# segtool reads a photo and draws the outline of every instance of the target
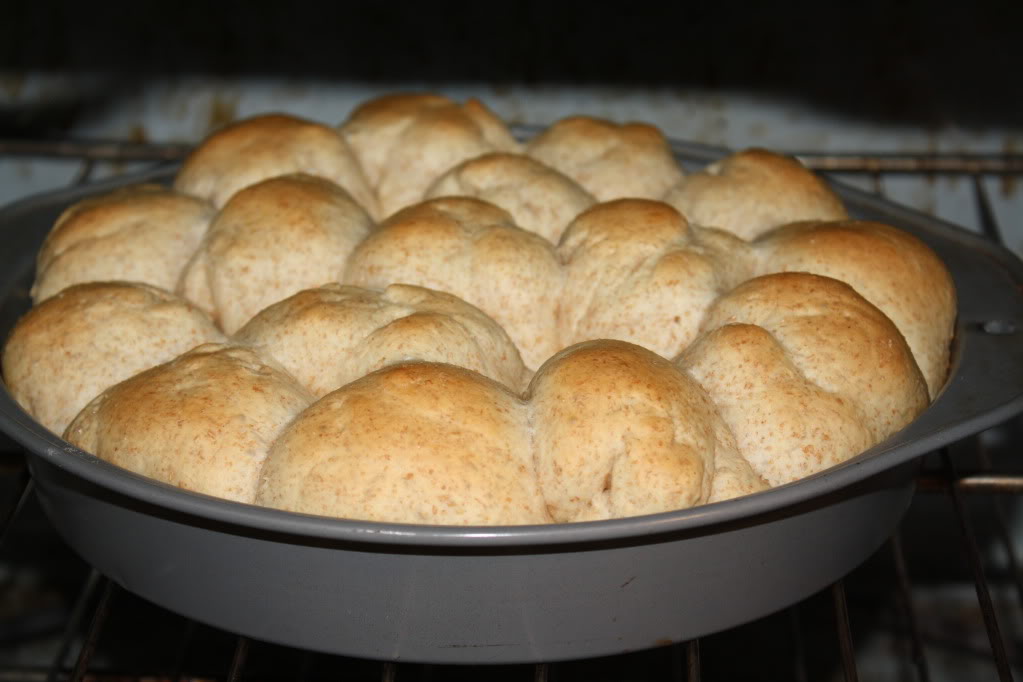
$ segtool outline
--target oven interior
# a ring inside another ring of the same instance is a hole
[[[233,118],[277,107],[307,116],[344,110],[367,93],[410,88],[440,90],[457,97],[480,95],[514,123],[544,123],[581,109],[612,118],[654,120],[671,136],[730,147],[763,144],[796,154],[811,168],[966,226],[1023,254],[1023,202],[1017,187],[1023,172],[1023,90],[1011,83],[1023,62],[1012,27],[1023,21],[1020,9],[989,1],[945,12],[921,2],[892,3],[862,2],[855,15],[796,1],[777,11],[754,10],[737,21],[730,6],[681,7],[662,13],[570,3],[553,8],[536,1],[498,8],[441,2],[431,10],[394,8],[290,12],[275,3],[217,4],[201,13],[184,9],[165,21],[117,6],[10,4],[11,21],[0,21],[0,201],[4,202],[63,185],[82,183],[181,157],[202,133]],[[1006,680],[1023,675],[1023,574],[1020,570],[1023,421],[1016,419],[923,459],[916,497],[897,533],[870,559],[836,584],[791,608],[726,632],[615,657],[537,665],[464,667],[356,660],[267,644],[192,622],[136,598],[85,564],[56,535],[38,505],[21,451],[10,440],[0,439],[0,680],[551,680]]]

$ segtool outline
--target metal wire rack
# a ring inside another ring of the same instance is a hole
[[[1023,468],[1013,462],[1023,444],[1023,425],[1017,420],[925,458],[918,481],[918,495],[901,528],[872,559],[821,593],[785,611],[729,631],[651,651],[576,662],[483,668],[384,663],[330,656],[258,642],[183,619],[131,595],[74,556],[56,536],[38,507],[22,456],[13,444],[0,441],[0,681],[255,680],[533,680],[537,682],[580,680],[820,680],[890,679],[895,680],[993,679],[1012,680],[1023,668],[1023,582],[1013,532],[1013,514],[1023,488]],[[796,154],[807,166],[822,171],[867,175],[881,193],[887,174],[940,174],[969,178],[979,223],[988,239],[1003,241],[982,179],[990,175],[1023,175],[1023,155]],[[88,182],[97,162],[178,160],[188,152],[187,146],[109,142],[0,140],[0,157],[76,158],[82,165],[74,183]],[[968,603],[956,597],[943,612],[923,603],[950,586],[965,587],[976,594]],[[871,652],[883,641],[881,659]]]

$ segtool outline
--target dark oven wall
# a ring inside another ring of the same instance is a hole
[[[543,124],[579,112],[620,120],[646,120],[674,137],[727,147],[764,146],[795,152],[1020,153],[1023,89],[1013,86],[1023,60],[1015,28],[1023,24],[1020,4],[990,1],[946,8],[917,0],[895,3],[873,0],[850,5],[801,1],[738,7],[725,3],[619,4],[526,2],[495,6],[483,3],[314,4],[269,2],[188,3],[171,8],[123,3],[38,3],[18,0],[6,3],[0,29],[0,139],[80,137],[162,143],[192,143],[213,129],[240,116],[280,109],[330,123],[340,122],[357,102],[389,90],[434,90],[458,97],[478,96],[510,122]],[[931,175],[923,180],[891,178],[884,189],[895,199],[967,226],[977,226],[967,186]],[[7,159],[0,163],[0,202],[45,187],[57,187],[75,178],[76,165]],[[990,180],[993,210],[1010,231],[1006,241],[1017,250],[1023,243],[1021,198],[1013,182]],[[97,168],[97,176],[124,170],[122,166]]]

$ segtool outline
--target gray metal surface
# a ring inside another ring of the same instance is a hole
[[[0,390],[0,427],[30,450],[29,463],[43,504],[63,537],[84,557],[123,586],[174,611],[260,639],[367,658],[469,663],[553,660],[617,653],[690,638],[736,625],[796,602],[841,576],[869,555],[891,532],[911,498],[917,457],[1023,411],[1023,265],[1013,255],[961,230],[856,191],[839,188],[854,215],[887,221],[917,234],[938,251],[953,273],[960,296],[960,323],[952,377],[934,405],[906,430],[848,463],[795,484],[729,502],[653,516],[560,526],[485,528],[435,527],[346,521],[279,512],[193,494],[136,476],[80,452],[37,424]],[[0,333],[5,334],[26,306],[35,250],[62,207],[124,181],[40,196],[0,210]],[[680,144],[675,147],[683,159],[702,162],[720,155],[720,150]],[[146,174],[144,179],[167,180],[171,169]]]
[[[215,626],[291,646],[369,658],[440,663],[487,663],[549,661],[625,652],[685,640],[726,629],[799,601],[844,575],[885,540],[913,497],[911,465],[806,510],[798,507],[775,515],[688,532],[638,533],[633,538],[602,542],[503,547],[478,537],[473,548],[422,547],[413,538],[384,545],[324,540],[217,524],[196,516],[168,514],[166,509],[113,495],[38,457],[31,464],[40,499],[59,532],[87,560],[124,587],[166,608]]]

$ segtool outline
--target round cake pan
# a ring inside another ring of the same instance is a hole
[[[308,516],[234,503],[184,491],[123,471],[73,447],[32,420],[5,391],[0,389],[0,428],[25,447],[40,500],[61,536],[86,560],[128,590],[183,615],[254,638],[319,651],[375,659],[443,663],[521,663],[609,655],[690,639],[744,623],[790,605],[833,582],[869,556],[892,532],[911,500],[920,456],[1023,412],[1023,264],[1013,255],[968,232],[853,189],[836,187],[855,217],[884,221],[917,235],[938,252],[953,274],[961,303],[950,378],[934,404],[909,427],[860,456],[818,475],[752,496],[676,512],[602,522],[522,527],[446,527],[377,523]],[[32,197],[0,210],[0,234],[6,246],[0,257],[0,331],[4,336],[28,307],[35,252],[55,219],[70,203],[127,183],[169,181],[175,169],[163,168],[119,180]],[[725,152],[676,142],[681,161],[704,163]]]

